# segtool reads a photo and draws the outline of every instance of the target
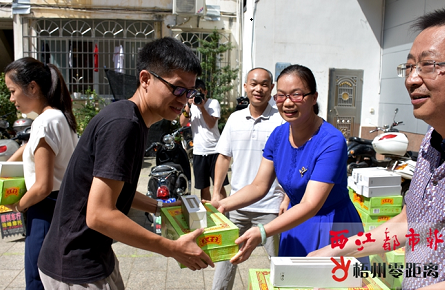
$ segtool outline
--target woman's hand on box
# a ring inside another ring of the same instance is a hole
[[[238,264],[243,262],[248,259],[253,251],[261,242],[261,233],[259,228],[257,227],[252,227],[242,235],[242,236],[235,240],[236,244],[240,245],[242,244],[238,252],[230,261],[233,264]]]
[[[215,200],[209,201],[205,200],[202,200],[203,205],[204,204],[207,203],[211,203],[212,206],[216,208],[219,212],[224,214],[225,213],[225,209],[223,205],[222,205],[220,201]]]

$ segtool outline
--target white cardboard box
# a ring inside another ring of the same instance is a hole
[[[357,168],[352,171],[352,178],[354,182],[360,185],[371,187],[382,186],[396,186],[401,184],[401,176],[393,172],[389,171],[382,167],[372,167],[368,168]]]
[[[339,270],[332,272],[337,265],[329,257],[271,257],[270,279],[274,287],[319,287],[328,288],[341,287],[348,288],[350,287],[362,287],[362,280],[360,276],[354,278],[353,270],[356,263],[360,263],[355,257],[343,257],[344,261],[343,260],[344,265],[350,261],[347,278],[340,282],[334,280],[333,275],[334,275],[338,278],[343,278],[345,274],[343,270]],[[341,257],[335,257],[334,259],[341,265]]]
[[[349,187],[355,191],[357,194],[360,191],[362,190],[360,189],[359,188],[357,184],[354,180],[352,176],[348,176],[347,183],[348,187]]]
[[[363,172],[380,171],[386,171],[386,168],[382,167],[368,167],[366,168],[357,168],[353,169],[352,173],[351,175],[355,183],[356,181],[356,184],[359,180],[360,174]]]
[[[357,183],[367,187],[390,186],[400,186],[401,182],[401,177],[400,175],[384,170],[386,171],[377,171],[361,172],[359,177],[359,181]]]
[[[375,187],[361,186],[361,192],[356,192],[366,197],[388,196],[399,195],[401,195],[401,185],[397,185],[399,186],[381,186]]]
[[[205,208],[197,196],[193,195],[187,195],[181,197],[182,201],[182,212],[190,230],[194,230],[200,228],[207,228],[207,212]]]
[[[0,162],[0,177],[23,177],[24,175],[23,166],[23,162],[19,161],[21,162]]]

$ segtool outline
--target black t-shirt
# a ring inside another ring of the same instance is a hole
[[[122,100],[107,106],[96,116],[92,119],[81,137],[68,165],[59,193],[51,226],[41,249],[38,264],[39,269],[47,275],[62,282],[75,284],[90,283],[108,277],[114,269],[114,254],[111,247],[112,239],[100,233],[89,228],[86,224],[86,208],[93,177],[100,177],[125,182],[116,205],[124,214],[128,214],[134,197],[142,165],[148,130],[137,107],[132,101]]]

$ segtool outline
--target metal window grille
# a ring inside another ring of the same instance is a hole
[[[160,33],[160,26],[158,21],[143,21],[79,19],[42,19],[26,18],[24,28],[24,42],[23,49],[24,56],[31,56],[44,62],[56,65],[60,70],[66,82],[71,93],[78,92],[84,93],[88,88],[94,89],[101,97],[111,98],[111,91],[104,70],[104,66],[131,75],[136,75],[136,63],[138,50],[149,42],[153,41]]]
[[[353,77],[349,78],[346,78],[342,76],[338,76],[337,79],[337,106],[344,107],[354,107],[355,105],[355,98],[356,86],[357,78]]]

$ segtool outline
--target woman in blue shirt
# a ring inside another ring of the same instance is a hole
[[[347,148],[345,139],[341,132],[318,116],[317,92],[315,79],[310,69],[299,65],[292,65],[283,70],[277,81],[277,93],[274,97],[278,110],[286,123],[276,128],[268,139],[264,150],[262,163],[254,181],[234,195],[213,204],[222,212],[225,212],[241,208],[259,200],[265,195],[276,177],[290,199],[289,209],[273,221],[263,226],[252,228],[237,240],[238,244],[244,243],[240,251],[230,262],[241,263],[249,257],[254,248],[269,236],[281,233],[279,256],[306,256],[309,252],[330,244],[333,232],[340,232],[339,235],[350,236],[364,231],[361,220],[348,195],[346,166],[347,156]]]

